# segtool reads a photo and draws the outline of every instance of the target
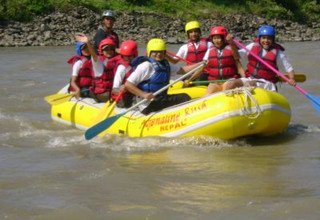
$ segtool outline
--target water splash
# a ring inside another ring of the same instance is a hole
[[[203,136],[191,137],[167,138],[157,137],[134,138],[119,136],[109,135],[103,138],[97,138],[90,142],[90,148],[103,148],[108,149],[114,151],[136,152],[147,151],[152,151],[165,149],[172,148],[195,148],[200,150],[215,149],[234,147],[247,146],[251,146],[244,140],[246,139],[242,139],[231,141],[224,141],[216,138]]]
[[[319,133],[320,131],[320,126],[314,125],[309,125],[295,124],[291,124],[287,130],[288,133],[291,133],[297,135],[302,135],[306,133]]]

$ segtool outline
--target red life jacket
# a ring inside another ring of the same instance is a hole
[[[119,65],[123,65],[126,68],[130,66],[130,64],[126,59],[125,61],[122,57],[118,60],[117,67],[115,68],[116,70]],[[133,68],[130,68],[125,74],[125,76],[122,82],[122,84],[124,84],[129,76],[130,76],[133,71]],[[129,94],[129,92],[127,91],[123,93],[121,97],[119,97],[117,101],[119,101]],[[111,98],[115,99],[114,100],[118,98],[115,96]]]
[[[130,66],[130,63],[122,58],[121,58],[118,63],[117,68],[120,64],[122,65],[126,68]],[[131,69],[129,70],[125,73],[125,76],[122,83],[123,84],[125,83],[127,78],[130,76],[133,71],[133,68],[129,68]]]
[[[239,78],[239,74],[237,72],[236,61],[234,60],[233,53],[231,47],[228,45],[222,49],[222,53],[220,56],[218,53],[218,49],[215,47],[211,48],[209,54],[208,60],[208,64],[205,70],[208,74],[208,79],[211,80],[225,79],[234,78]]]
[[[98,77],[94,77],[92,81],[92,87],[91,91],[95,94],[101,94],[107,92],[111,92],[112,88],[115,71],[115,68],[120,57],[121,56],[115,56],[115,57],[108,59],[106,65],[105,63],[104,71],[102,75]]]
[[[200,42],[198,49],[197,50],[193,42],[189,41],[187,44],[188,51],[187,52],[186,60],[192,63],[196,63],[202,61],[205,54],[208,48],[207,45],[208,40],[205,38],[201,38],[199,42]]]
[[[249,54],[248,57],[248,61],[246,73],[245,73],[247,77],[252,76],[250,77],[257,78],[262,78],[269,81],[273,83],[277,83],[279,80],[279,78],[276,73],[275,73],[262,63],[258,61],[255,57]],[[284,50],[284,49],[281,45],[274,43],[273,45],[267,52],[263,57],[262,55],[263,49],[259,43],[255,42],[254,46],[252,47],[251,52],[262,58],[264,61],[276,69],[278,69],[277,62],[277,57],[279,50]]]
[[[73,56],[67,60],[67,63],[74,65],[75,62],[79,60],[82,60],[82,65],[80,69],[76,80],[76,84],[78,85],[80,89],[84,87],[90,87],[92,83],[92,64],[91,59],[86,58],[88,57],[75,55]],[[74,89],[70,86],[69,90],[72,91],[74,91]]]

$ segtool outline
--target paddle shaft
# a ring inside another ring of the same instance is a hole
[[[255,54],[247,48],[246,47],[246,46],[240,43],[237,39],[233,39],[236,45],[244,49],[251,55],[270,69],[279,76],[285,81],[289,83],[289,79],[282,73],[266,62],[260,57],[259,56]],[[295,85],[294,88],[295,88],[301,93],[304,95],[307,95],[307,92],[299,86],[297,85]]]
[[[221,79],[223,80],[209,80],[197,81],[193,81],[189,83],[192,85],[197,84],[201,85],[201,84],[216,83],[223,83],[227,81],[228,80]]]
[[[216,83],[222,83],[227,81],[226,79],[222,79],[220,80],[211,80],[197,81],[193,81],[189,83],[191,84],[201,84]],[[304,82],[306,80],[306,76],[303,74],[295,74],[294,77],[295,81],[298,82]],[[289,77],[287,76],[289,75],[285,74],[286,77]],[[282,77],[281,80],[283,81]]]
[[[125,92],[124,91],[124,90],[120,92],[112,104],[111,103],[110,109],[108,113],[105,117],[109,117],[111,113],[114,109],[116,105],[119,101],[122,97],[123,98]]]
[[[194,69],[183,75],[169,84],[160,89],[154,93],[153,92],[153,96],[156,96],[166,90],[171,86],[178,82],[179,81],[181,81],[189,76],[195,71],[201,68],[204,64],[202,64],[200,65]],[[149,100],[146,99],[144,99],[142,100],[131,107],[124,112],[125,113],[126,113],[134,109],[145,102]],[[123,114],[122,112],[121,114]]]
[[[123,112],[114,116],[105,119],[89,128],[85,133],[85,136],[86,140],[89,140],[96,136],[108,128],[116,121],[121,117],[130,111],[149,100],[145,99],[144,99],[134,105]],[[194,71],[196,71],[204,66],[204,64],[201,64],[180,77],[169,84],[160,89],[154,93],[152,94],[155,96],[161,93],[166,90],[171,86],[179,81],[181,81],[186,78],[190,76]]]
[[[173,57],[179,58],[178,59],[183,61],[187,63],[187,64],[191,64],[193,63],[189,61],[173,53],[169,51],[166,51],[166,53]]]

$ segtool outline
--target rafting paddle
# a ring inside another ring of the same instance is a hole
[[[112,101],[108,101],[102,108],[97,116],[94,120],[94,124],[95,124],[110,116],[111,113],[114,109],[116,105],[122,97],[124,93],[123,91],[119,93],[119,94],[116,98],[116,99]]]
[[[192,81],[188,83],[191,85],[206,85],[210,83],[223,83],[227,81],[228,80],[223,79],[221,80],[210,80],[196,81]]]
[[[289,83],[289,79],[282,73],[273,67],[265,61],[262,58],[255,54],[247,48],[246,47],[246,46],[240,43],[237,39],[233,39],[233,40],[237,46],[244,49],[251,55],[256,58],[256,59],[267,67],[275,73],[281,78],[285,81]],[[299,86],[295,84],[294,88],[302,94],[306,96],[312,103],[315,109],[319,112],[320,112],[320,97],[316,96],[310,94]]]
[[[297,82],[305,82],[306,80],[306,75],[302,73],[295,73],[294,76],[294,80]],[[289,78],[287,74],[284,75],[288,78]],[[281,81],[285,81],[282,79],[281,77]]]
[[[169,51],[166,51],[167,54],[182,61],[183,61],[188,64],[192,64],[193,63],[189,61],[173,53]]]
[[[107,129],[115,122],[121,117],[130,111],[136,108],[140,105],[148,101],[148,99],[144,99],[142,100],[131,107],[127,109],[123,112],[105,119],[86,130],[85,135],[85,140],[89,140],[93,138],[102,132]],[[198,70],[204,66],[204,64],[201,64],[180,77],[164,87],[152,94],[156,96],[166,90],[171,86],[176,83],[190,76],[193,72]]]
[[[58,93],[46,96],[45,98],[44,96],[45,101],[49,103],[51,105],[56,105],[69,101],[72,97],[76,96],[76,93],[72,92],[70,93]],[[82,92],[85,92],[90,90],[89,88],[86,88],[82,89]]]
[[[74,96],[76,95],[72,93],[68,94],[64,94],[56,93],[58,94],[49,95],[45,97],[44,98],[46,102],[47,102],[51,105],[55,105],[63,103],[68,101]]]

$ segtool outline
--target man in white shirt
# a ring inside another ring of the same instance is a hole
[[[147,45],[147,54],[146,61],[145,61],[138,65],[136,69],[132,73],[127,80],[125,84],[125,88],[132,93],[141,99],[146,99],[150,101],[139,106],[140,109],[143,114],[147,114],[151,112],[157,111],[170,106],[184,102],[190,100],[190,96],[184,93],[171,95],[168,95],[166,91],[165,91],[156,96],[152,94],[169,84],[170,77],[171,73],[175,72],[179,74],[183,74],[199,66],[199,64],[196,64],[183,67],[182,68],[176,65],[171,64],[165,59],[166,49],[166,44],[162,39],[154,38],[149,41]]]

